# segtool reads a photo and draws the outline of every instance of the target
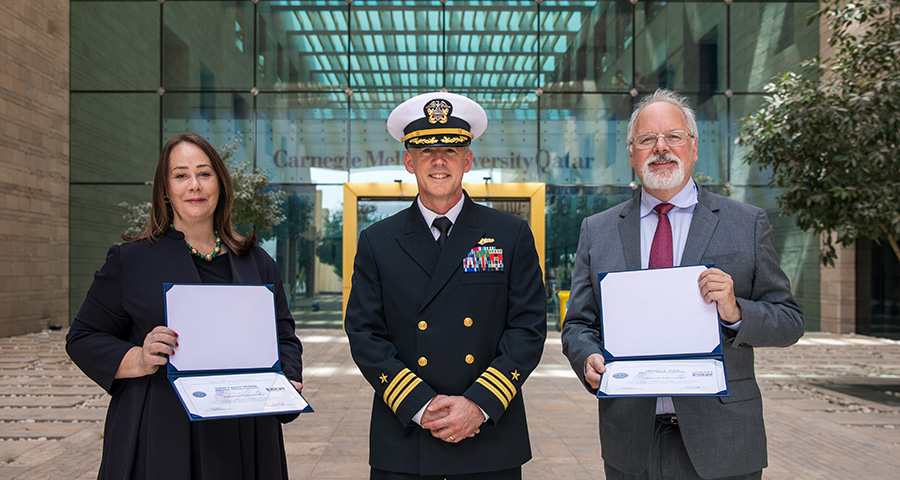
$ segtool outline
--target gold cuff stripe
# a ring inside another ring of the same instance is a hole
[[[489,382],[500,392],[501,392],[506,399],[507,402],[512,400],[512,397],[516,397],[516,391],[515,387],[511,388],[505,385],[502,381],[498,380],[496,375],[492,371],[488,371],[481,374],[481,378]]]
[[[509,398],[511,398],[516,395],[517,391],[516,387],[499,371],[493,367],[488,367],[487,371],[482,375],[492,375],[498,379],[500,384],[505,387],[511,394]],[[494,383],[498,383],[498,381],[494,379]]]
[[[416,376],[407,368],[403,368],[393,379],[384,392],[384,400],[386,404],[391,405],[400,390]]]
[[[397,409],[407,396],[418,384],[422,382],[421,378],[415,377],[403,390],[397,398],[393,405],[389,404],[389,408],[390,407],[395,414]]]
[[[421,136],[444,134],[462,135],[473,139],[473,135],[467,130],[455,128],[445,128],[443,129],[436,129],[420,130],[414,131],[401,138],[401,142],[404,142],[411,138]]]
[[[487,389],[492,393],[500,400],[504,407],[504,409],[508,407],[509,402],[507,399],[506,395],[502,393],[490,383],[480,376],[476,381]]]

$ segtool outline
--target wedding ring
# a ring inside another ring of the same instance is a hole
[[[452,435],[448,437],[450,441],[453,441],[454,439]]]

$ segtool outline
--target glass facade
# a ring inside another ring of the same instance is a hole
[[[874,242],[867,239],[858,239],[855,246],[856,264],[856,276],[855,280],[857,304],[856,309],[856,333],[896,339],[900,339],[900,302],[896,301],[900,296],[900,262],[889,241]]]
[[[819,281],[816,238],[797,229],[792,219],[779,217],[768,174],[744,163],[736,145],[737,119],[759,106],[766,81],[818,54],[818,23],[806,24],[817,2],[674,2],[559,0],[445,0],[164,1],[71,1],[71,310],[74,315],[106,251],[125,228],[120,203],[147,200],[160,147],[171,135],[194,130],[218,146],[240,140],[232,158],[265,170],[274,186],[288,193],[288,221],[262,242],[282,269],[299,326],[340,325],[341,263],[341,223],[343,182],[414,182],[402,165],[402,146],[388,136],[384,123],[393,107],[415,94],[442,89],[470,96],[484,106],[489,119],[488,133],[473,144],[475,161],[465,183],[546,182],[546,277],[552,325],[559,321],[557,292],[568,289],[581,219],[630,198],[634,192],[624,137],[634,101],[661,86],[686,94],[698,112],[700,159],[695,169],[711,187],[768,210],[775,231],[776,245],[812,331],[818,329]]]

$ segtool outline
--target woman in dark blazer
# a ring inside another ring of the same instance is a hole
[[[245,238],[232,230],[230,214],[234,191],[224,162],[208,141],[195,134],[184,134],[169,139],[162,151],[155,175],[149,225],[136,237],[123,237],[129,242],[112,246],[67,334],[67,352],[76,364],[111,395],[104,431],[103,455],[98,478],[123,479],[167,478],[264,479],[288,478],[281,426],[297,416],[263,416],[190,422],[166,375],[166,363],[178,344],[177,333],[164,326],[163,283],[203,283],[274,284],[280,361],[284,374],[301,390],[302,349],[274,260],[256,244],[255,234]]]

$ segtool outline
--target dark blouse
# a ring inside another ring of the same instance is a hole
[[[217,256],[210,262],[193,255],[192,258],[196,267],[202,283],[213,284],[231,284],[233,279],[228,257],[228,251]]]

